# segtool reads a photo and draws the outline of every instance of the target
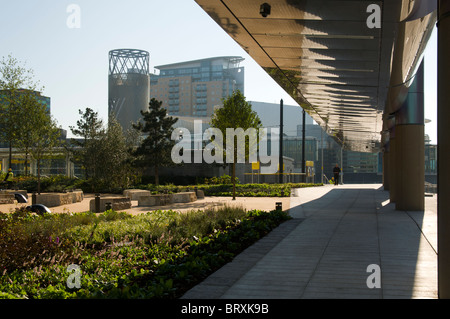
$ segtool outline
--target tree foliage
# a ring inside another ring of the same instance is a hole
[[[36,130],[36,127],[40,127],[43,125],[48,125],[50,115],[46,106],[39,101],[34,91],[25,90],[18,96],[17,103],[20,109],[20,115],[16,120],[17,129],[15,146],[25,154],[25,175],[28,175],[28,160],[32,149],[35,144],[40,142],[41,136],[40,137],[41,130]],[[44,123],[40,123],[40,121],[44,121]]]
[[[115,118],[114,116],[110,116],[105,134],[102,136],[99,150],[103,155],[103,161],[98,171],[104,185],[108,185],[112,188],[119,187],[128,187],[131,171],[130,164],[131,156],[129,152],[125,136],[121,126]]]
[[[78,110],[81,117],[77,122],[77,127],[71,126],[69,127],[73,135],[79,137],[79,139],[71,139],[71,144],[72,160],[76,163],[80,164],[84,169],[85,177],[86,179],[93,178],[95,179],[97,175],[96,171],[99,166],[99,162],[101,161],[101,153],[98,151],[101,146],[101,141],[102,137],[105,133],[102,120],[98,116],[98,112],[96,112],[88,106],[84,111]]]
[[[152,167],[154,168],[155,180],[155,184],[159,185],[158,167],[165,166],[172,164],[171,155],[171,150],[175,142],[171,138],[173,126],[177,121],[177,119],[167,115],[166,109],[161,107],[162,102],[152,98],[150,102],[148,111],[141,111],[141,115],[143,116],[143,121],[139,121],[137,124],[133,124],[133,128],[140,132],[145,137],[135,150],[133,152],[134,157],[135,155],[134,165],[141,168]]]
[[[130,162],[130,157],[126,140],[121,126],[113,116],[110,116],[106,128],[96,112],[90,108],[86,108],[85,111],[79,110],[81,117],[77,122],[77,127],[69,127],[74,135],[80,137],[80,139],[72,139],[72,146],[70,149],[73,155],[72,160],[76,163],[80,163],[84,169],[86,178],[90,181],[93,191],[104,190],[112,190],[117,187],[126,187],[128,183],[128,177]]]
[[[32,133],[29,138],[32,140],[30,151],[31,156],[36,160],[38,183],[38,193],[40,193],[41,163],[43,159],[49,156],[53,149],[60,144],[61,129],[57,125],[56,121],[51,116],[44,105],[38,103],[35,105],[36,111],[34,114],[32,122],[34,123]]]
[[[34,79],[34,73],[32,69],[28,69],[10,54],[7,58],[3,57],[0,63],[0,136],[1,140],[7,142],[10,148],[9,155],[9,165],[11,165],[12,153],[12,147],[18,141],[19,126],[22,114],[19,101],[23,91],[33,91],[37,89],[38,83]],[[43,88],[38,89],[42,90]]]
[[[227,141],[227,134],[226,129],[231,128],[236,129],[241,127],[244,131],[250,128],[260,129],[261,125],[261,121],[256,112],[252,110],[252,107],[250,103],[246,101],[245,97],[239,90],[235,90],[231,96],[223,100],[223,107],[216,110],[213,115],[210,123],[211,127],[217,128],[222,132],[224,141]],[[235,137],[234,146],[234,153],[233,162],[231,163],[232,169],[233,193],[233,199],[235,199],[236,190],[235,189],[236,172],[237,152],[237,142]],[[246,141],[245,157],[248,158],[249,154],[248,141]],[[223,155],[226,156],[225,148],[224,150]]]

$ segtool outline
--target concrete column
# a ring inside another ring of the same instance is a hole
[[[450,127],[448,120],[450,117],[450,91],[448,84],[450,76],[450,1],[446,0],[439,0],[438,5],[438,21],[437,25],[438,33],[437,37],[438,41],[438,63],[437,70],[438,76],[437,93],[438,97],[437,110],[438,134],[438,156],[437,160],[438,170],[438,272],[438,292],[439,298],[450,299],[450,168],[449,164],[450,160]]]
[[[396,120],[395,133],[396,139],[395,152],[396,156],[395,161],[395,201],[397,210],[408,210],[417,211],[424,210],[424,184],[425,180],[424,173],[424,116],[423,61],[417,71],[413,81],[409,87],[406,99],[402,106],[396,113]]]
[[[397,143],[396,148],[397,154],[396,187],[396,210],[420,211],[424,210],[424,125],[399,125],[396,129]]]
[[[392,187],[391,185],[392,177],[393,172],[391,168],[394,164],[393,163],[393,156],[391,150],[392,146],[390,145],[392,144],[391,140],[395,138],[395,117],[385,113],[383,120],[383,130],[381,133],[381,138],[383,146],[383,182],[384,190],[391,191]],[[385,108],[388,109],[388,107]]]

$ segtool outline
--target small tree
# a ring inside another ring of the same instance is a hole
[[[42,114],[49,116],[45,106],[37,99],[35,94],[31,91],[26,91],[18,97],[17,105],[20,107],[20,115],[16,123],[17,127],[16,138],[16,147],[25,154],[25,175],[28,176],[28,161],[32,147],[41,137],[36,134],[35,127],[40,124],[36,122],[46,117]]]
[[[103,159],[104,159],[97,169],[98,176],[102,181],[111,188],[116,187],[124,187],[128,186],[129,164],[129,155],[125,137],[121,126],[115,118],[116,117],[110,115],[106,132],[100,140],[99,150],[103,155]]]
[[[59,145],[59,139],[61,135],[61,131],[56,122],[50,115],[47,111],[45,105],[40,105],[40,111],[35,113],[34,120],[34,128],[30,137],[33,142],[30,149],[31,156],[36,160],[37,168],[38,186],[37,190],[40,195],[40,188],[41,166],[42,160],[51,152],[53,148]]]
[[[113,115],[110,115],[107,127],[103,127],[103,121],[98,117],[98,113],[87,107],[84,112],[80,110],[81,119],[77,121],[77,127],[69,127],[74,135],[81,137],[81,140],[72,139],[72,145],[76,147],[68,147],[73,155],[73,161],[81,163],[85,169],[85,173],[86,179],[89,179],[93,191],[106,190],[112,190],[117,187],[123,187],[127,185],[128,181],[128,171],[130,159],[127,142],[121,127]]]
[[[242,128],[244,131],[250,128],[260,129],[261,125],[261,122],[256,112],[251,109],[251,104],[247,102],[244,95],[238,90],[229,97],[223,100],[223,107],[216,110],[211,119],[211,127],[217,128],[222,132],[224,141],[227,140],[226,128],[234,128],[232,129]],[[235,189],[236,180],[237,145],[236,139],[234,142],[233,162],[231,163],[232,167],[233,198],[235,201],[236,187]],[[247,160],[249,155],[248,152],[248,141],[246,141],[246,147],[245,156]],[[222,154],[226,155],[226,149]]]
[[[85,170],[85,175],[86,179],[92,178],[97,179],[96,171],[102,159],[99,150],[101,146],[101,141],[104,137],[105,131],[103,126],[103,122],[98,116],[98,112],[94,112],[91,108],[86,108],[85,111],[79,110],[79,114],[81,115],[81,119],[77,121],[77,127],[71,126],[69,127],[73,135],[81,137],[81,141],[74,139],[71,140],[71,144],[75,147],[70,148],[73,154],[73,161],[77,163],[81,163]]]
[[[155,184],[159,186],[159,176],[158,167],[165,166],[172,164],[171,155],[171,150],[175,143],[171,138],[173,126],[177,121],[177,119],[172,117],[167,116],[167,112],[166,109],[161,107],[162,102],[152,98],[149,104],[149,110],[141,113],[143,117],[143,122],[139,121],[138,124],[133,124],[133,127],[146,137],[132,153],[136,158],[134,162],[137,167],[154,167],[155,180]]]

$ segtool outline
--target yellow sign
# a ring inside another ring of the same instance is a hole
[[[260,167],[260,162],[252,162],[252,170],[258,170]]]
[[[306,166],[309,167],[314,167],[314,162],[312,161],[306,161]]]

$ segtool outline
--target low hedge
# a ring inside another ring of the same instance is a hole
[[[322,183],[315,184],[313,183],[296,183],[274,184],[269,184],[266,183],[262,184],[236,184],[236,196],[241,197],[290,197],[292,189],[308,187],[323,186]],[[147,185],[139,185],[135,188],[149,190],[154,194],[166,192],[169,193],[174,193],[188,191],[193,191],[196,187],[204,191],[205,196],[233,196],[233,184],[223,184],[213,185],[203,184],[187,186],[179,186],[170,184],[168,185],[160,185],[158,186],[149,184]]]
[[[130,188],[150,190],[153,194],[164,193],[174,193],[188,191],[192,191],[196,188],[203,190],[206,196],[233,196],[233,186],[231,183],[231,177],[223,176],[212,180],[215,182],[224,181],[228,183],[220,184],[207,184],[185,185],[179,185],[169,184],[163,185],[145,184],[135,185]],[[259,184],[242,184],[236,183],[236,196],[241,197],[289,197],[293,188],[311,187],[324,185],[321,183],[316,184],[312,183],[299,183],[269,184],[265,183]],[[85,180],[58,175],[57,176],[43,177],[41,180],[41,192],[62,192],[73,189],[81,189],[87,193],[93,192],[93,182],[90,180]],[[24,189],[29,192],[33,192],[37,190],[37,179],[34,177],[18,177],[16,186],[20,189]],[[113,189],[104,187],[96,190],[96,192],[119,193],[123,192],[123,188],[115,188]]]

